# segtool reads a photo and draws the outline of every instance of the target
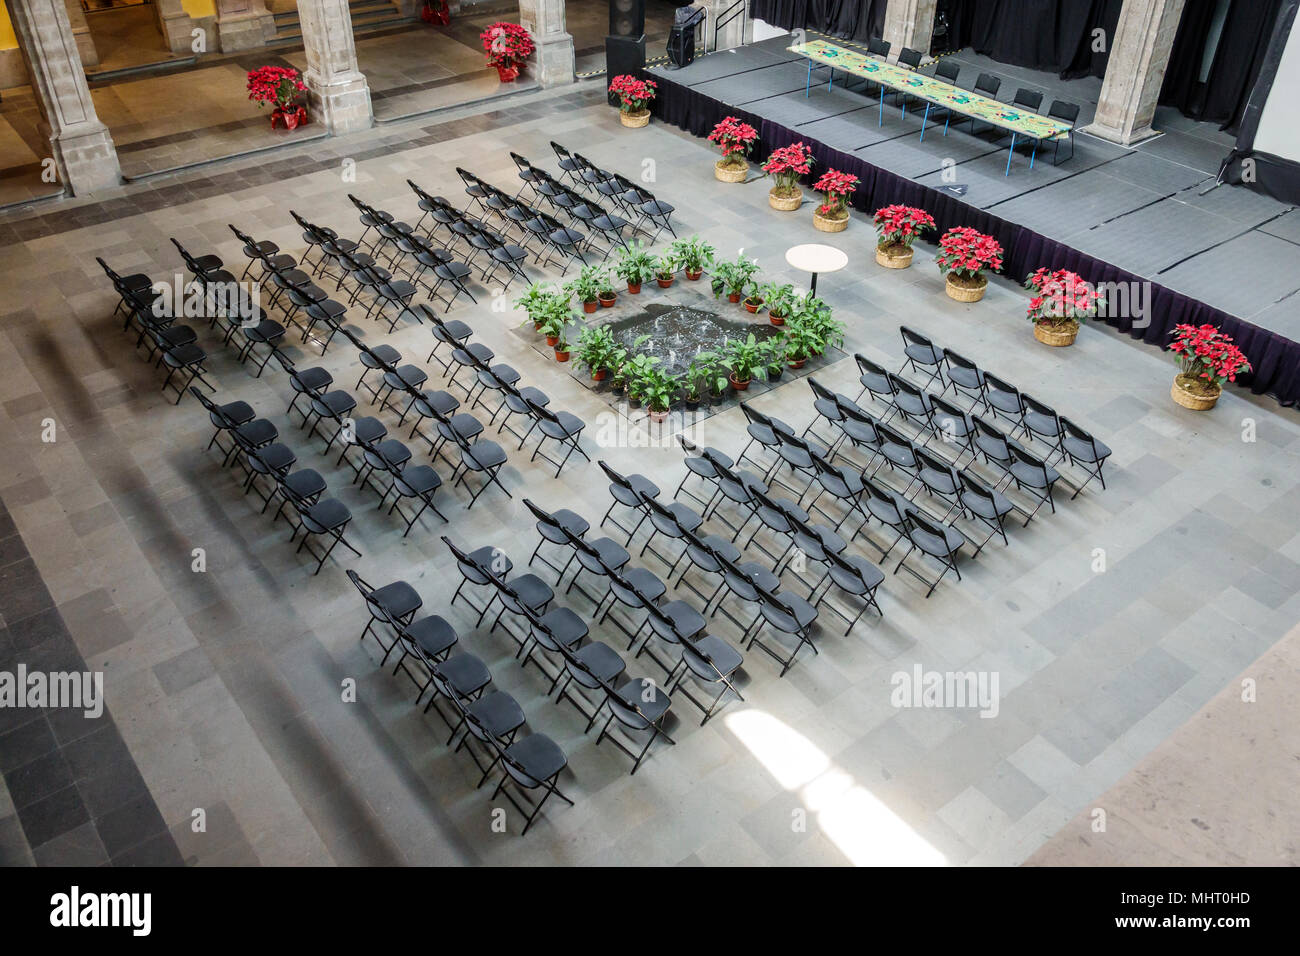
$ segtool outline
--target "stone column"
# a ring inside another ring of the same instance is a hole
[[[551,87],[572,83],[575,79],[575,58],[573,40],[566,30],[565,0],[519,0],[520,24],[532,35],[537,47],[527,69],[541,87]]]
[[[65,5],[69,18],[72,31],[83,67],[93,67],[98,65],[99,57],[80,0],[65,0]]]
[[[891,43],[892,58],[896,59],[902,46],[917,50],[928,56],[931,45],[937,0],[888,0],[885,19],[883,39]]]
[[[174,53],[193,53],[194,35],[194,22],[184,9],[181,0],[155,0],[153,6],[157,23],[167,49]],[[206,47],[210,51],[215,51],[216,47],[212,37],[208,37]],[[78,0],[69,0],[70,3]]]
[[[303,79],[308,88],[312,121],[322,123],[332,133],[341,133],[370,128],[374,124],[370,93],[365,76],[358,70],[354,38],[347,0],[299,0],[298,8],[308,68]]]
[[[743,16],[738,13],[722,27],[717,36],[717,50],[724,50],[742,46],[752,35],[752,22],[747,13]],[[704,26],[705,42],[711,52],[714,48],[714,30],[719,18],[728,13],[736,0],[701,0],[693,5],[705,7],[708,12]],[[697,46],[697,55],[703,52],[703,43]],[[656,53],[647,56],[660,55]]]
[[[231,52],[261,47],[275,35],[274,19],[262,0],[216,0],[217,17],[216,24],[220,52]]]
[[[1156,135],[1151,126],[1185,0],[1125,0],[1112,41],[1100,98],[1093,123],[1086,128],[1088,132],[1116,143],[1131,144]]]
[[[42,115],[41,130],[50,139],[51,151],[61,182],[75,194],[81,194],[121,183],[121,175],[116,152],[109,130],[97,117],[63,0],[7,0],[12,21]]]

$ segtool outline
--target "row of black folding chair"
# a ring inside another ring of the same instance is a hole
[[[479,789],[498,765],[503,774],[491,798],[495,799],[510,782],[522,792],[543,791],[540,801],[522,806],[508,790],[504,795],[526,819],[521,835],[525,834],[553,793],[572,805],[572,801],[559,790],[556,781],[568,762],[561,748],[549,737],[540,733],[517,736],[527,720],[515,697],[504,691],[490,688],[493,677],[483,660],[465,651],[452,654],[460,639],[453,626],[439,615],[415,616],[424,604],[417,591],[402,580],[375,589],[352,570],[347,573],[361,595],[371,616],[361,639],[372,633],[384,651],[381,667],[394,649],[402,651],[393,672],[404,671],[417,686],[416,706],[427,692],[431,693],[424,710],[434,709],[451,730],[448,746],[461,736],[454,752],[466,749],[481,774],[475,788]],[[450,718],[437,704],[440,698],[452,707]],[[417,675],[405,665],[411,659],[424,673]],[[392,634],[386,645],[375,625]],[[481,758],[470,743],[471,737],[482,752]]]
[[[626,215],[633,218],[634,228],[648,235],[651,244],[665,228],[675,237],[676,233],[671,221],[674,206],[656,198],[653,193],[618,173],[601,169],[580,155],[571,153],[564,147],[552,140],[551,145],[563,175],[580,188],[585,186],[606,197],[618,202]],[[511,154],[518,166],[520,159]]]

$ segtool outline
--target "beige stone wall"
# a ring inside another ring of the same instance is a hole
[[[26,68],[20,52],[16,47],[11,49],[0,50],[0,90],[29,84]]]

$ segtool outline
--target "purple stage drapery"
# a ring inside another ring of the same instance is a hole
[[[1092,282],[1142,283],[1146,279],[1034,231],[981,210],[950,195],[880,168],[857,156],[836,150],[786,127],[656,75],[643,74],[660,85],[651,109],[657,118],[703,138],[724,116],[735,116],[759,130],[760,139],[750,156],[766,157],[771,150],[802,140],[815,155],[817,173],[832,168],[855,175],[861,182],[851,201],[855,208],[869,215],[882,206],[899,202],[924,209],[936,218],[937,235],[954,226],[970,226],[995,237],[1005,248],[1003,274],[1019,281],[1040,267],[1072,270]],[[1229,334],[1249,359],[1254,371],[1237,382],[1257,394],[1268,394],[1287,407],[1300,400],[1300,344],[1152,281],[1146,328],[1134,328],[1130,317],[1106,317],[1107,323],[1158,348],[1166,348],[1175,324],[1214,325]]]

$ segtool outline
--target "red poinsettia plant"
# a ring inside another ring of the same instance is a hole
[[[931,215],[922,209],[899,204],[894,204],[877,210],[873,218],[878,234],[878,246],[899,250],[910,247],[922,232],[935,229],[935,221]]]
[[[507,22],[496,22],[489,25],[480,35],[483,48],[487,55],[488,64],[495,67],[517,68],[535,52],[535,44],[530,34],[520,25]]]
[[[639,79],[631,75],[624,74],[614,77],[607,88],[620,99],[620,111],[626,113],[639,113],[648,107],[649,102],[655,98],[657,85],[654,81]]]
[[[1234,382],[1238,375],[1249,372],[1251,367],[1243,352],[1232,343],[1232,339],[1213,325],[1193,326],[1189,324],[1178,324],[1172,333],[1173,339],[1168,348],[1179,356],[1183,376],[1206,390],[1220,389],[1225,382]]]
[[[817,213],[824,218],[837,220],[848,217],[847,206],[848,200],[861,182],[858,178],[847,173],[831,169],[823,173],[813,186],[814,190],[823,194],[824,202],[817,208]]]
[[[960,278],[972,280],[980,277],[985,270],[1000,271],[1003,261],[1003,248],[994,238],[969,227],[955,227],[950,229],[941,237],[936,261],[943,275],[953,274]]]
[[[758,133],[755,128],[733,116],[727,116],[715,126],[714,130],[708,135],[707,139],[716,143],[721,150],[723,157],[722,165],[735,166],[742,166],[746,163],[744,158],[758,138]]]
[[[1069,270],[1051,270],[1040,268],[1026,279],[1024,286],[1033,293],[1027,311],[1027,316],[1032,322],[1064,325],[1096,317],[1101,306],[1105,304],[1105,295],[1079,275]]]
[[[303,92],[307,89],[296,69],[287,67],[264,66],[247,72],[247,87],[250,99],[258,103],[259,107],[270,104],[279,109],[287,109],[294,105],[299,93]]]
[[[776,183],[775,190],[779,196],[790,196],[796,193],[799,178],[810,173],[815,161],[810,148],[801,141],[775,150],[761,167],[764,173],[773,177]]]

